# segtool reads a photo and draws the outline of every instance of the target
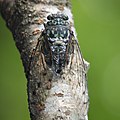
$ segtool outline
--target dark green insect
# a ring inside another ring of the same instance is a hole
[[[45,26],[44,35],[44,42],[43,46],[45,46],[42,50],[44,54],[46,62],[52,69],[55,72],[59,74],[65,66],[66,65],[69,63],[69,56],[72,52],[72,49],[70,43],[71,45],[70,41],[71,43],[70,36],[70,27],[68,21],[68,16],[67,16],[63,14],[52,14],[47,17],[48,21],[44,26]]]
[[[58,74],[60,74],[65,67],[66,66],[69,64],[70,55],[73,54],[74,54],[74,43],[77,43],[77,41],[72,39],[74,38],[74,36],[73,31],[72,31],[69,23],[69,19],[67,15],[61,14],[52,14],[48,16],[47,17],[48,21],[44,25],[45,28],[42,34],[43,38],[42,42],[40,43],[40,41],[39,39],[37,47],[40,44],[42,44],[40,50],[44,56],[46,64],[52,69],[52,71]],[[78,46],[79,48],[78,44],[76,44]]]

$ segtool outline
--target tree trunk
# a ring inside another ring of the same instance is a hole
[[[37,47],[36,47],[42,37],[42,32],[45,30],[44,25],[47,21],[47,16],[53,14],[65,14],[69,17],[69,21],[71,26],[71,30],[73,31],[74,38],[77,39],[72,16],[71,9],[71,5],[69,0],[1,0],[0,3],[1,14],[5,20],[8,27],[11,31],[13,35],[16,45],[20,53],[24,68],[27,80],[27,86],[28,98],[29,108],[31,120],[88,120],[87,115],[89,103],[89,100],[87,86],[86,75],[88,68],[89,64],[83,59],[78,47],[76,47],[78,43],[74,43],[74,52],[70,55],[69,60],[69,64],[67,64],[60,74],[55,74],[51,68],[46,64],[44,55],[40,50],[40,46],[44,47],[42,43]]]

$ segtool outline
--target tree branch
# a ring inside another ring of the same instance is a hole
[[[71,5],[69,0],[4,0],[0,1],[1,13],[13,35],[16,45],[20,53],[28,83],[27,84],[28,100],[31,120],[87,120],[87,115],[89,103],[88,93],[87,86],[86,75],[89,63],[84,60],[84,62],[81,53],[79,58],[79,50],[76,48],[74,48],[74,54],[70,56],[70,64],[66,66],[63,70],[62,74],[56,75],[51,69],[45,62],[45,59],[39,48],[35,49],[38,42],[38,40],[42,38],[42,33],[44,29],[44,24],[47,20],[47,16],[51,14],[56,14],[60,13],[68,15],[71,25],[71,29],[76,39],[76,33],[74,27],[72,15],[71,10]],[[35,56],[32,58],[31,60],[31,56]],[[44,65],[45,67],[47,69],[44,69]],[[43,46],[43,44],[40,45]]]

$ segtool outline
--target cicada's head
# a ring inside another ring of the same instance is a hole
[[[55,41],[60,40],[64,42],[67,42],[69,38],[68,38],[70,33],[69,30],[69,23],[67,22],[68,18],[68,16],[61,14],[53,14],[51,15],[50,15],[47,17],[48,21],[45,25],[45,29],[46,37],[48,40],[50,44],[54,43]]]

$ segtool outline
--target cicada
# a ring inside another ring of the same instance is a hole
[[[69,64],[70,60],[70,56],[73,55],[74,55],[74,51],[75,47],[77,48],[80,59],[82,58],[80,50],[78,43],[79,42],[75,39],[73,31],[72,32],[68,16],[64,14],[52,14],[47,16],[47,21],[48,22],[44,23],[44,28],[45,28],[42,33],[40,37],[36,46],[35,50],[35,52],[38,48],[40,52],[44,57],[45,62],[48,67],[55,73],[60,74],[65,67]],[[83,62],[82,64],[84,64]]]
[[[56,79],[53,77],[55,74],[55,77],[62,76],[61,78],[67,76],[67,80],[69,80],[69,85],[71,85],[70,90],[77,90],[72,92],[71,93],[71,94],[76,92],[76,97],[74,93],[72,97],[76,99],[76,106],[79,107],[78,112],[82,118],[80,119],[83,119],[85,115],[87,118],[88,104],[88,98],[86,78],[86,73],[84,72],[85,68],[85,66],[78,42],[75,37],[74,33],[71,27],[69,18],[67,15],[63,14],[52,14],[47,16],[47,21],[44,25],[44,29],[41,34],[37,42],[35,49],[34,48],[33,53],[31,56],[31,66],[30,64],[31,69],[28,71],[34,71],[33,74],[35,80],[30,80],[33,81],[29,83],[31,88],[35,84],[35,87],[40,86],[43,82],[42,92],[39,93],[41,94],[46,88],[49,89],[51,88],[51,80],[52,80]],[[70,69],[70,74],[63,74],[69,71]],[[40,105],[39,109],[44,108],[42,104],[42,108]],[[51,72],[47,72],[45,71],[50,71]],[[37,82],[37,86],[35,83]],[[51,73],[52,70],[52,75]]]

